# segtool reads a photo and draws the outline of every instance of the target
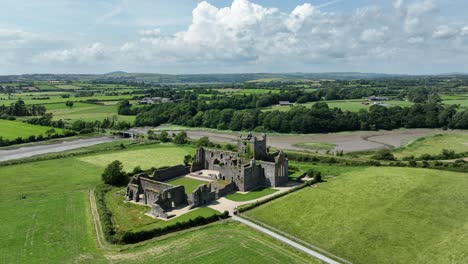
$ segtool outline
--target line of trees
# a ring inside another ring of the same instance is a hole
[[[468,110],[461,110],[455,105],[445,107],[438,103],[416,104],[410,107],[402,107],[398,106],[388,107],[377,105],[371,106],[369,110],[362,110],[358,112],[343,111],[337,108],[330,108],[325,102],[317,102],[309,108],[302,106],[295,106],[286,112],[276,111],[263,112],[258,109],[245,109],[241,110],[233,108],[218,109],[216,106],[206,110],[199,110],[194,103],[165,104],[152,106],[149,110],[139,113],[136,118],[136,126],[156,126],[166,123],[195,127],[206,127],[224,130],[228,129],[236,131],[246,130],[259,131],[272,131],[286,133],[309,133],[366,130],[409,128],[441,128],[468,129]]]

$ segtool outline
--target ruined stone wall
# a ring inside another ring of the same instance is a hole
[[[264,180],[263,172],[260,164],[256,164],[254,160],[252,160],[250,164],[250,165],[244,167],[243,170],[243,181],[238,187],[240,191],[248,191],[254,189],[263,184]]]
[[[214,198],[218,199],[236,191],[237,189],[236,184],[233,182],[230,183],[222,187],[216,186],[217,185],[213,186],[212,184],[212,188],[216,195],[216,197]]]
[[[190,171],[190,167],[185,166],[181,165],[171,167],[157,170],[156,169],[153,173],[152,178],[157,181],[167,181],[177,177],[183,176],[189,173]]]
[[[155,201],[155,203],[159,204],[163,209],[167,210],[182,205],[187,204],[187,196],[185,192],[185,187],[183,186],[176,186],[165,190],[159,194],[158,200]]]
[[[259,162],[263,170],[264,175],[265,179],[263,185],[270,186],[275,187],[273,186],[277,186],[277,180],[276,167],[275,163],[261,161]]]
[[[205,205],[216,199],[216,197],[215,192],[211,190],[211,186],[207,184],[203,185],[201,185],[196,189],[188,196],[188,200],[191,207],[191,208],[198,207],[204,205]]]

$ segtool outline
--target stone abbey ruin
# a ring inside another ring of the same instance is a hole
[[[152,206],[149,214],[155,217],[169,218],[171,210],[185,206],[192,208],[204,205],[235,191],[249,191],[261,187],[276,187],[288,183],[288,159],[283,151],[269,153],[267,146],[267,138],[265,134],[260,139],[250,134],[246,137],[239,136],[237,146],[238,152],[209,149],[201,147],[196,151],[195,158],[191,166],[185,166],[181,165],[157,170],[150,175],[143,173],[133,176],[127,188],[126,200]],[[184,186],[175,186],[166,182],[179,177],[187,177],[202,180],[208,183],[199,185],[192,193],[186,194]]]

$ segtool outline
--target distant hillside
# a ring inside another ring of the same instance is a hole
[[[51,80],[68,81],[99,81],[122,82],[126,81],[131,82],[144,82],[149,83],[172,84],[182,83],[186,84],[195,83],[232,83],[255,82],[288,82],[314,80],[326,79],[333,80],[379,79],[392,78],[414,78],[419,76],[403,75],[398,75],[375,73],[343,72],[315,73],[255,73],[233,74],[184,74],[178,75],[145,73],[128,73],[121,71],[117,71],[104,74],[36,74],[14,75],[8,75],[0,76],[0,82],[35,81],[47,81]],[[466,78],[466,75],[458,75],[463,78]]]

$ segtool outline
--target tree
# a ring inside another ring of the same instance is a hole
[[[187,139],[188,137],[186,132],[184,131],[182,131],[177,134],[176,135],[174,138],[174,143],[177,144],[185,144],[187,143]]]
[[[102,180],[107,184],[115,186],[122,186],[124,185],[128,182],[128,178],[126,174],[123,170],[123,166],[121,162],[117,160],[115,160],[107,166],[102,175]]]
[[[74,104],[74,102],[72,101],[67,101],[65,104],[67,107],[72,108]]]
[[[192,157],[191,155],[188,155],[184,156],[184,161],[183,161],[186,167],[187,166],[192,162]]]
[[[49,138],[52,137],[52,135],[56,134],[56,133],[55,129],[51,128],[52,129],[49,129],[45,132],[48,138],[49,136]]]
[[[169,135],[167,131],[162,131],[159,135],[158,139],[162,142],[169,142],[170,140]]]
[[[209,139],[209,138],[205,136],[200,138],[199,138],[197,142],[197,146],[200,147],[208,147],[212,146],[212,144]]]
[[[395,160],[395,158],[393,154],[392,154],[390,150],[386,149],[380,149],[382,150],[378,150],[372,157],[373,159],[380,160]]]

